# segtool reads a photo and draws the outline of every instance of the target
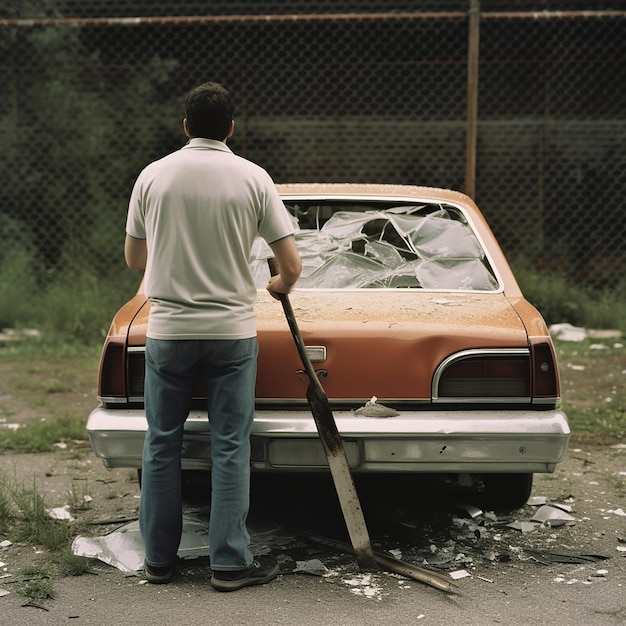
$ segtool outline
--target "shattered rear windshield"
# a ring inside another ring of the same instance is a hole
[[[297,226],[295,236],[303,264],[303,271],[297,285],[298,289],[334,289],[411,288],[490,291],[498,289],[498,282],[473,231],[460,210],[452,206],[439,204],[393,204],[320,200],[314,201],[284,201]],[[251,265],[258,289],[265,286],[269,275],[267,259],[272,256],[271,249],[261,238],[257,238],[251,255]]]

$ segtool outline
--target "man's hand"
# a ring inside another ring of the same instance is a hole
[[[270,277],[270,278],[266,287],[267,290],[274,299],[280,300],[280,294],[288,294],[291,290],[291,286],[285,285],[280,274]]]
[[[302,268],[301,260],[295,244],[295,240],[293,236],[289,236],[269,244],[275,256],[275,261],[277,264],[278,273],[270,277],[266,288],[273,298],[280,300],[280,294],[288,294],[301,274]]]

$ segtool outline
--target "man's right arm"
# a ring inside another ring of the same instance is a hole
[[[295,284],[301,274],[302,268],[301,258],[297,249],[294,236],[290,235],[269,244],[276,259],[280,273],[270,278],[267,287],[268,292],[274,297],[278,299],[278,294],[287,294]]]
[[[125,239],[124,254],[128,267],[139,270],[145,270],[147,261],[147,249],[146,240],[135,238],[127,234]]]

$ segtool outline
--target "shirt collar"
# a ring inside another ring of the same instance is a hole
[[[191,138],[185,146],[183,146],[183,149],[207,149],[220,150],[226,152],[231,152],[230,148],[222,142],[217,140],[195,137],[197,138]]]

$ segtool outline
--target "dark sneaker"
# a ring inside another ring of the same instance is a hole
[[[244,587],[266,583],[272,580],[278,575],[279,567],[275,559],[268,556],[262,556],[254,560],[251,566],[243,570],[229,571],[214,571],[211,580],[211,584],[213,588],[219,591],[232,591],[240,589]]]
[[[146,562],[144,562],[144,570],[147,581],[153,584],[163,584],[168,583],[173,579],[175,569],[173,565],[169,566],[154,566],[150,565]]]

